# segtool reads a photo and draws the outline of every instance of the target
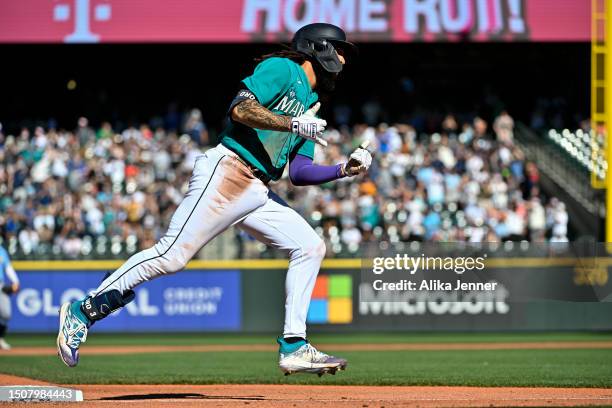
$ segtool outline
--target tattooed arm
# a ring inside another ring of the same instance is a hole
[[[231,103],[229,111],[232,120],[252,128],[266,130],[271,130],[285,132],[291,132],[305,138],[316,142],[323,146],[327,146],[327,142],[320,137],[328,122],[315,116],[320,107],[320,103],[318,102],[300,116],[294,117],[275,114],[260,104],[253,93],[248,90],[242,89]]]
[[[235,105],[231,111],[231,119],[252,128],[268,130],[272,130],[288,132],[292,131],[292,117],[274,114],[254,99],[244,99]]]

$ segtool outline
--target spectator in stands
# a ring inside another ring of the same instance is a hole
[[[367,140],[376,151],[370,173],[355,184],[339,182],[332,185],[313,186],[296,190],[288,188],[287,180],[282,180],[273,187],[320,230],[334,253],[355,252],[366,242],[421,240],[457,241],[542,240],[547,237],[557,241],[567,240],[568,218],[564,204],[555,199],[547,201],[540,191],[538,168],[528,161],[512,139],[513,121],[506,111],[493,122],[494,135],[489,134],[487,122],[480,117],[462,124],[453,114],[446,115],[439,124],[440,133],[420,136],[413,126],[405,124],[357,124],[352,127],[329,128],[325,136],[331,145],[315,152],[316,160],[331,165],[343,161],[355,146]],[[134,251],[151,245],[165,229],[187,186],[193,162],[206,138],[201,112],[192,109],[185,123],[183,136],[159,126],[154,129],[145,124],[115,130],[109,122],[103,122],[96,132],[85,117],[79,118],[75,131],[35,128],[32,136],[26,127],[17,135],[0,136],[0,238],[23,257],[39,253],[54,253],[73,258],[96,254],[102,255],[110,248],[117,257],[130,246]],[[370,120],[379,119],[380,108],[374,99],[365,110]],[[176,123],[176,107],[172,107],[166,120]]]
[[[564,203],[553,197],[546,207],[546,226],[550,233],[551,237],[550,241],[564,243],[569,241],[567,236],[568,232],[568,225],[569,217]]]
[[[204,146],[209,144],[208,130],[203,120],[201,111],[198,109],[192,109],[189,114],[183,128],[185,133],[189,135],[194,142],[198,145]]]
[[[528,205],[529,211],[528,222],[530,233],[530,237],[531,241],[538,242],[544,241],[545,234],[546,228],[546,221],[545,210],[540,201],[539,197],[534,197],[530,200],[529,207]]]
[[[81,145],[86,145],[90,141],[95,138],[95,133],[91,127],[89,127],[89,120],[85,117],[80,117],[78,120],[78,126],[76,131],[76,135]]]
[[[473,121],[473,127],[474,137],[477,138],[484,138],[488,136],[487,132],[488,130],[488,125],[486,121],[482,118],[480,117],[476,117]]]
[[[494,120],[493,128],[497,136],[498,140],[502,143],[507,144],[511,144],[513,140],[514,124],[514,119],[510,116],[506,110],[503,110]]]

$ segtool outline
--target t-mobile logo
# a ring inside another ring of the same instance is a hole
[[[90,31],[90,19],[91,13],[90,0],[74,0],[74,7],[68,4],[57,4],[54,8],[54,13],[53,17],[54,21],[61,22],[67,21],[71,18],[71,14],[74,14],[74,32],[65,37],[64,41],[68,43],[84,43],[99,42],[100,37]],[[93,17],[95,21],[108,21],[111,17],[111,4],[97,4],[93,9]]]

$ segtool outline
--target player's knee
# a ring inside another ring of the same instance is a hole
[[[324,259],[326,254],[326,245],[324,240],[320,238],[317,244],[317,250],[318,256],[322,259]]]
[[[7,324],[7,323],[11,318],[11,312],[10,310],[0,309],[0,324]]]
[[[311,259],[316,260],[320,262],[324,259],[326,252],[326,247],[325,243],[322,239],[317,237],[317,239],[309,245],[305,247],[303,255]]]
[[[171,246],[169,250],[167,250],[163,257],[165,261],[164,269],[164,273],[169,274],[182,271],[195,254],[199,248],[189,243],[183,242]]]
[[[188,263],[189,259],[186,257],[179,251],[174,250],[170,250],[159,259],[158,269],[160,274],[173,274],[178,272],[184,269]]]
[[[177,258],[169,259],[166,258],[162,264],[162,270],[164,274],[173,274],[178,272],[184,269],[187,265],[187,261],[181,258]]]

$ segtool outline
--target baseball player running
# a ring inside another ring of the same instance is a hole
[[[365,147],[355,150],[347,163],[330,166],[313,165],[315,143],[327,145],[321,137],[327,122],[315,116],[319,108],[317,92],[332,92],[337,78],[348,58],[356,51],[356,47],[347,40],[343,30],[333,25],[318,23],[305,26],[295,33],[291,49],[264,56],[251,76],[245,78],[229,108],[230,123],[222,133],[221,143],[196,159],[187,194],[173,215],[167,232],[153,247],[136,254],[110,275],[84,300],[62,304],[60,312],[60,323],[57,345],[59,355],[66,366],[75,367],[79,360],[78,350],[92,324],[129,303],[134,297],[133,289],[145,281],[181,271],[195,254],[212,239],[232,225],[238,226],[265,244],[286,251],[290,259],[287,275],[284,332],[277,340],[280,347],[280,368],[286,374],[305,372],[320,374],[344,369],[348,361],[319,352],[306,340],[306,317],[315,281],[326,250],[322,240],[302,217],[269,189],[268,182],[280,179],[287,162],[291,181],[295,185],[315,185],[365,172],[370,166],[372,157]]]
[[[7,330],[8,323],[11,317],[11,304],[9,296],[19,291],[19,280],[15,271],[11,264],[9,256],[6,250],[2,247],[0,247],[0,350],[10,350],[11,346],[5,341],[5,337]]]

